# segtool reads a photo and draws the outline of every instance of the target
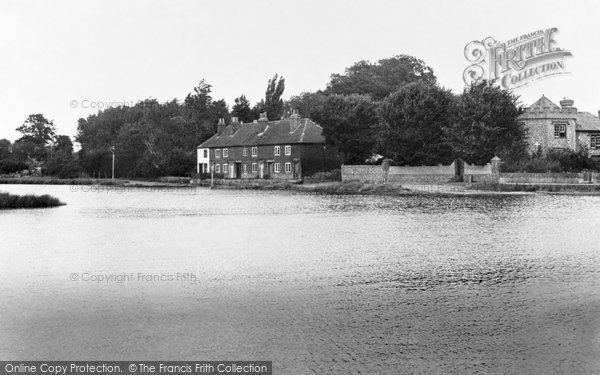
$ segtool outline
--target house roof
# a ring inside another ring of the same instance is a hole
[[[275,121],[260,121],[252,123],[233,123],[229,125],[223,130],[221,134],[216,134],[197,147],[199,148],[246,146],[281,144],[318,143],[323,143],[325,140],[322,134],[322,127],[316,124],[309,119],[292,119],[291,118]]]
[[[543,96],[526,109],[528,110],[519,117],[524,119],[531,118],[547,118],[548,115],[552,118],[576,118],[576,131],[600,131],[600,119],[594,115],[588,112],[579,112],[576,108],[572,107],[573,101],[564,99],[566,100],[561,101],[561,106],[565,103],[564,107],[559,107],[543,95]]]
[[[541,110],[548,109],[552,108],[559,109],[560,107],[547,98],[543,95],[541,95],[543,96],[539,99],[529,107],[529,109],[534,110]]]
[[[600,119],[588,112],[577,112],[577,121],[576,130],[585,131],[600,131]]]

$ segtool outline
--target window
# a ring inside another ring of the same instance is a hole
[[[244,147],[243,150],[243,156],[247,156],[248,155],[248,151],[247,147]]]
[[[280,163],[275,163],[274,166],[274,172],[276,173],[280,173]]]
[[[554,127],[554,137],[557,138],[566,138],[566,125],[564,124],[556,124]]]
[[[242,167],[243,173],[247,173],[248,172],[247,168],[247,164],[243,164]]]
[[[221,150],[220,149],[216,149],[215,152],[215,158],[220,158],[221,154]]]
[[[257,157],[258,155],[258,148],[257,146],[253,146],[251,151],[252,153],[252,157]]]
[[[590,148],[595,149],[600,149],[600,135],[591,135],[591,143]]]
[[[290,145],[286,145],[285,148],[285,154],[286,156],[290,156],[291,154],[291,147]]]
[[[226,173],[224,174],[228,173],[229,169],[228,167],[230,166],[227,164],[223,164],[223,173]]]
[[[252,163],[252,168],[251,166],[252,170],[251,168],[252,173],[256,173],[257,171],[257,163]]]
[[[221,172],[220,168],[220,164],[216,164],[215,167],[215,173],[219,173]]]
[[[292,166],[290,162],[286,162],[288,163],[285,163],[285,173],[291,173],[292,171]]]
[[[280,156],[280,146],[275,146],[274,149],[274,155],[276,156]]]
[[[224,149],[223,150],[223,158],[227,158],[228,156],[228,149],[226,148]]]
[[[203,157],[206,158],[208,157],[208,150],[204,149],[203,152]]]

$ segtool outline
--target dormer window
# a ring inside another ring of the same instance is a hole
[[[566,124],[555,124],[554,127],[554,137],[557,138],[566,138]]]

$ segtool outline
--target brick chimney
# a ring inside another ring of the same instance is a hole
[[[220,135],[222,134],[226,127],[226,126],[224,118],[220,118],[217,125],[217,134]]]
[[[259,117],[258,122],[268,122],[267,114],[266,112],[262,112]]]
[[[296,109],[294,109],[291,116],[290,117],[290,132],[292,132],[296,130],[300,125],[300,123],[301,117]]]
[[[559,102],[562,108],[569,108],[573,107],[574,102],[573,100],[564,98],[564,99]]]

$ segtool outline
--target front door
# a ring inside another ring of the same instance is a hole
[[[295,179],[299,179],[301,178],[300,167],[300,162],[298,161],[294,161],[293,166],[293,178]]]
[[[273,176],[274,172],[274,164],[273,162],[269,162],[267,163],[268,167],[268,177],[269,177]]]

